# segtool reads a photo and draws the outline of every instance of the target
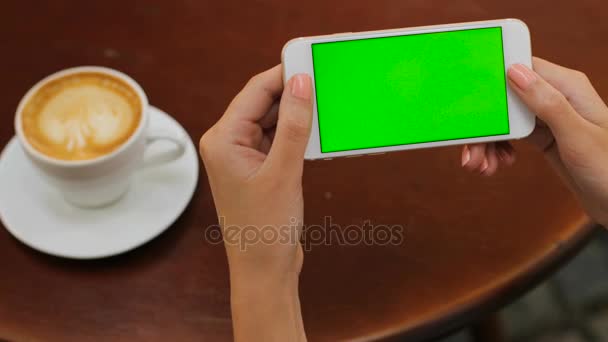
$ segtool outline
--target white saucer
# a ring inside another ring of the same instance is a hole
[[[180,159],[166,164],[137,171],[132,184],[126,195],[115,204],[101,209],[81,209],[68,204],[55,189],[42,181],[26,157],[16,137],[9,142],[0,156],[0,219],[8,231],[17,239],[34,249],[56,256],[79,259],[102,258],[122,253],[138,247],[156,237],[170,226],[182,213],[191,199],[198,181],[198,154],[188,135],[181,125],[168,115],[157,108],[151,107],[150,124],[152,129],[161,129],[181,132],[189,143],[185,153]],[[172,148],[161,141],[150,146],[148,150],[155,149]]]

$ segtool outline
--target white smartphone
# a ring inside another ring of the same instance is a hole
[[[531,133],[535,125],[535,117],[508,87],[506,76],[507,68],[517,62],[531,67],[531,48],[529,30],[524,22],[514,19],[501,20],[320,36],[299,38],[289,41],[283,49],[282,57],[285,81],[295,74],[306,73],[313,78],[314,98],[313,127],[305,155],[305,159],[331,159],[336,157],[383,153],[392,151],[523,138]]]

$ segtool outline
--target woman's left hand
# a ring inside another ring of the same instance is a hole
[[[303,262],[303,253],[299,240],[303,223],[302,179],[304,155],[310,133],[312,118],[312,84],[310,76],[302,74],[291,77],[284,90],[280,65],[252,78],[232,102],[221,119],[203,135],[200,141],[200,151],[207,173],[222,231],[230,269],[231,299],[236,340],[304,340],[298,296],[298,278]]]

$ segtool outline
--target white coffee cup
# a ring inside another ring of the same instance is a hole
[[[126,193],[136,170],[143,167],[152,167],[178,159],[184,154],[186,146],[185,137],[180,137],[177,133],[167,132],[149,132],[149,125],[150,120],[148,99],[140,85],[127,75],[118,71],[103,67],[89,66],[66,69],[53,74],[41,80],[28,91],[19,103],[15,118],[15,128],[18,139],[26,154],[36,169],[63,194],[65,199],[70,203],[79,207],[91,208],[104,206],[116,201]],[[53,158],[38,151],[29,143],[24,134],[22,122],[22,112],[30,97],[35,94],[40,87],[58,78],[74,74],[87,72],[107,74],[121,80],[132,88],[140,99],[142,115],[135,131],[120,147],[109,153],[94,159],[72,161]],[[148,145],[159,140],[167,140],[173,143],[176,147],[151,155],[143,156]]]

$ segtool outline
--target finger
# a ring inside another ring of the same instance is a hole
[[[502,141],[496,143],[496,154],[500,162],[502,162],[508,166],[513,165],[516,159],[516,155],[515,150],[512,146],[509,141]]]
[[[486,144],[472,144],[467,146],[470,152],[470,158],[468,162],[464,166],[467,170],[472,171],[480,169],[485,159],[485,154]]]
[[[267,155],[270,150],[271,144],[271,140],[269,136],[265,135],[264,136],[262,139],[258,148],[259,151]]]
[[[553,145],[555,141],[553,135],[550,130],[546,125],[542,125],[538,121],[536,126],[532,133],[525,139],[530,142],[540,150],[542,151],[546,151]]]
[[[264,153],[264,154],[268,154],[270,150],[274,136],[275,132],[275,128],[271,128],[269,129],[264,131],[264,134],[260,144],[258,148],[258,150]]]
[[[514,150],[509,150],[501,148],[497,146],[496,149],[496,154],[498,159],[500,163],[502,163],[507,166],[512,166],[515,162],[517,158]]]
[[[605,115],[606,111],[606,105],[597,92],[586,75],[582,72],[564,67],[550,62],[540,58],[535,57],[533,61],[534,70],[551,85],[563,94],[568,100],[576,111],[581,114],[584,118],[598,125],[604,126],[608,126],[608,117]]]
[[[461,160],[461,166],[464,167],[470,161],[471,153],[470,155],[470,150],[468,147],[468,145],[464,145],[462,149]]]
[[[557,139],[562,140],[567,144],[570,142],[574,142],[581,133],[585,131],[584,127],[585,121],[572,107],[564,95],[552,86],[539,75],[527,67],[521,64],[515,64],[508,71],[509,83],[525,104],[542,120],[547,124]]]
[[[282,94],[275,137],[267,159],[268,167],[277,169],[282,174],[290,174],[301,176],[304,156],[310,133],[312,120],[312,82],[310,76],[303,74],[299,74],[294,76],[289,80],[286,88]]]
[[[279,103],[278,101],[275,101],[272,105],[268,112],[260,119],[258,121],[259,125],[264,129],[267,129],[272,127],[276,125],[278,117]]]
[[[254,148],[258,147],[263,137],[263,130],[256,124],[240,121],[242,122],[236,122],[232,125],[228,126],[225,131],[225,138],[229,139],[234,144],[247,147]]]
[[[487,176],[491,176],[495,174],[497,170],[499,165],[496,148],[496,144],[492,143],[487,146],[486,151],[486,159],[488,163],[488,165],[486,169],[482,171],[481,172],[482,175]]]
[[[273,68],[266,71],[251,78],[242,90],[233,100],[226,111],[226,118],[241,119],[256,122],[266,115],[275,101],[281,94],[283,90],[282,71],[281,65],[278,65]]]

